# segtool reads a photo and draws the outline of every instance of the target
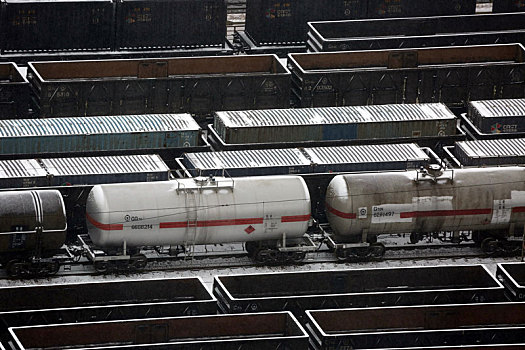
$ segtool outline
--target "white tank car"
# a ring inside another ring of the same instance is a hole
[[[307,187],[303,179],[297,176],[267,176],[265,177],[184,179],[159,182],[96,185],[90,192],[87,203],[87,218],[89,235],[94,244],[100,247],[113,247],[122,246],[124,242],[129,247],[198,244],[211,244],[233,242],[242,242],[281,239],[284,232],[287,238],[301,238],[307,230],[310,218],[310,199]]]
[[[435,177],[417,171],[353,174],[336,176],[329,185],[327,191],[326,204],[328,219],[338,239],[347,242],[360,240],[364,233],[372,236],[383,233],[435,232],[473,230],[509,230],[511,223],[522,227],[525,220],[525,167],[501,167],[499,168],[486,168],[447,170]]]

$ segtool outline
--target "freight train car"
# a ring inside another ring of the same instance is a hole
[[[424,17],[364,20],[335,21],[313,22],[308,23],[308,33],[307,48],[309,52],[349,51],[360,50],[375,50],[405,48],[454,46],[498,44],[519,43],[525,44],[525,29],[523,25],[525,18],[525,13],[515,13],[511,14],[496,14]]]
[[[29,63],[28,78],[35,90],[36,109],[41,117],[46,117],[170,113],[190,113],[201,116],[220,110],[256,109],[267,108],[289,108],[290,74],[286,67],[273,55],[260,56],[235,56],[122,60],[105,60]]]
[[[235,242],[245,242],[248,251],[261,261],[275,257],[278,261],[301,261],[306,253],[297,247],[287,247],[294,242],[301,241],[308,228],[311,217],[309,192],[302,178],[295,176],[268,176],[270,177],[177,179],[169,182],[130,184],[115,184],[94,186],[88,197],[86,213],[90,241],[97,247],[104,247],[106,254],[99,255],[90,249],[89,256],[99,271],[106,271],[114,260],[122,260],[124,256],[137,254],[144,246],[182,246],[190,250],[196,245]]]
[[[421,103],[442,102],[450,108],[464,109],[469,101],[508,98],[523,98],[525,93],[525,48],[518,44],[498,45],[384,50],[378,51],[354,51],[327,53],[289,54],[289,66],[292,72],[292,98],[296,107],[341,106],[398,103]]]
[[[19,275],[22,270],[38,275],[57,272],[59,267],[57,260],[52,258],[59,251],[65,241],[66,236],[67,224],[62,195],[56,190],[35,190],[31,191],[12,191],[0,192],[0,263],[6,268],[8,275]]]
[[[416,142],[427,145],[438,143],[447,143],[454,139],[462,139],[463,135],[456,133],[456,116],[443,104],[400,104],[392,105],[321,108],[252,110],[220,112],[215,113],[213,126],[209,126],[209,141],[219,150],[263,148],[360,144],[367,143],[385,143]]]
[[[493,6],[492,11],[496,13],[511,12],[521,12],[525,11],[525,2],[522,0],[494,0],[493,2]]]
[[[229,54],[233,52],[231,45],[226,38],[226,3],[222,0],[184,0],[170,1],[148,0],[85,0],[63,1],[41,0],[1,0],[0,60],[10,60],[23,64],[31,61],[44,60],[159,57],[194,56]]]
[[[29,117],[30,107],[30,86],[24,74],[16,64],[9,62],[11,63],[0,63],[0,119],[26,118]]]
[[[405,0],[358,0],[354,1],[340,0],[321,1],[311,0],[304,1],[294,0],[247,0],[246,9],[246,21],[245,30],[237,33],[237,38],[242,44],[245,51],[249,53],[275,53],[282,55],[288,52],[304,52],[307,32],[307,22],[320,21],[371,18],[430,16],[465,14],[474,14],[476,7],[476,0],[421,0],[417,1]]]
[[[11,159],[48,156],[61,157],[75,155],[115,155],[122,154],[154,152],[175,156],[184,150],[199,149],[201,129],[192,117],[187,114],[167,114],[165,115],[134,115],[91,117],[37,119],[0,120],[0,159]]]
[[[473,231],[475,240],[481,242],[484,251],[493,251],[497,245],[496,239],[516,234],[522,234],[525,221],[525,168],[516,167],[486,168],[454,169],[435,172],[389,172],[373,174],[352,174],[335,176],[327,188],[326,204],[328,219],[335,234],[334,239],[339,242],[349,242],[338,246],[339,255],[344,258],[368,252],[370,248],[366,243],[374,243],[378,235],[384,233],[411,233],[411,241],[415,243],[428,233],[452,232],[457,242],[461,240],[462,231]]]

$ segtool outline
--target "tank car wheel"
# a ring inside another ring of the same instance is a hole
[[[306,256],[306,253],[304,252],[294,252],[292,258],[293,262],[296,263],[302,263]]]
[[[99,262],[95,262],[94,265],[95,270],[100,273],[104,273],[108,271],[109,265],[110,264],[106,261],[97,261]]]
[[[336,256],[339,261],[346,261],[348,259],[347,250],[339,248],[340,249],[336,249],[335,252]]]
[[[386,247],[381,243],[375,243],[370,245],[370,252],[372,257],[377,258],[381,258],[384,256],[386,249]]]
[[[10,261],[9,261],[6,266],[6,271],[9,277],[14,278],[19,277],[23,274],[24,268],[24,262],[21,260],[15,259]]]
[[[411,244],[415,244],[419,242],[421,239],[421,235],[419,233],[413,232],[410,235],[410,242]]]
[[[136,254],[131,257],[131,266],[136,269],[139,270],[141,270],[145,268],[147,264],[147,257],[143,254]]]
[[[481,248],[483,252],[491,255],[496,253],[498,250],[499,245],[497,239],[490,237],[484,239],[481,243]]]
[[[245,249],[250,257],[254,257],[256,253],[258,248],[257,245],[259,245],[255,242],[246,242],[245,245]]]
[[[46,269],[45,274],[49,276],[51,276],[57,274],[60,268],[60,263],[57,261],[52,261],[46,264]]]

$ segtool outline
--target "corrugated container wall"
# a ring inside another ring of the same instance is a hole
[[[221,176],[224,169],[227,175],[232,176],[282,175],[291,174],[301,174],[313,172],[313,167],[311,163],[299,149],[266,149],[264,150],[248,150],[216,152],[188,153],[184,155],[183,163],[188,171],[194,176],[209,176],[207,175]]]
[[[270,149],[214,152],[186,153],[182,161],[188,171],[195,176],[221,175],[224,169],[230,176],[248,176],[323,173],[358,171],[401,170],[417,168],[428,163],[430,159],[416,144],[387,144],[383,145],[366,145],[329,147]]]
[[[30,104],[30,87],[29,83],[18,67],[13,63],[0,63],[0,119],[5,119],[26,118],[29,116]]]
[[[217,110],[228,110],[274,108],[285,108],[289,106],[290,92],[290,73],[275,55],[261,55],[259,56],[235,56],[118,60],[29,63],[28,78],[35,88],[40,117],[137,114],[162,113],[182,113],[186,112],[199,115],[206,115]]]
[[[3,39],[2,53],[33,52],[67,50],[106,50],[111,48],[112,27],[114,11],[114,3],[110,0],[82,0],[64,1],[42,0],[2,0],[3,13],[4,18],[2,31]]]
[[[455,135],[455,128],[456,116],[443,104],[409,104],[405,105],[392,105],[324,108],[257,110],[243,111],[215,112],[214,129],[225,143],[231,144],[244,143],[268,143],[314,141],[369,139],[413,138]]]
[[[353,51],[330,53],[302,54],[289,54],[288,64],[292,71],[292,100],[297,107],[309,107],[363,105],[399,103],[430,103],[441,102],[450,107],[465,108],[469,101],[503,98],[523,98],[525,93],[525,50],[522,45],[514,44],[501,45],[471,46],[367,51]]]
[[[0,160],[0,188],[15,188],[38,187],[50,185],[47,177],[47,173],[43,167],[35,159],[21,159],[17,160]]]
[[[340,21],[314,22],[309,23],[308,42],[308,52],[324,52],[358,50],[369,50],[407,48],[450,46],[515,43],[525,43],[525,13],[516,13],[512,14],[484,14],[453,16],[423,17]]]
[[[507,165],[512,165],[525,164],[525,139],[521,138],[515,139],[504,139],[484,140],[466,141],[456,142],[454,150],[454,156],[459,160],[462,165],[467,166]]]
[[[503,99],[499,100],[494,100],[472,101],[469,103],[467,116],[481,133],[490,134],[510,133],[525,132],[525,99]]]
[[[127,49],[136,50],[147,49],[199,47],[206,47],[213,46],[220,47],[224,46],[226,35],[226,4],[224,0],[119,0],[117,4],[116,14],[117,22],[117,50]]]
[[[137,182],[164,181],[169,179],[169,169],[158,155],[127,155],[125,156],[85,157],[69,158],[59,158],[41,159],[41,162],[55,186],[68,185],[84,185],[108,183]]]
[[[164,150],[170,148],[180,148],[197,146],[201,130],[197,123],[187,114],[179,115],[141,115],[119,116],[63,118],[6,120],[0,121],[0,156],[11,156],[30,155],[39,156],[43,154],[60,154],[125,151],[142,150]]]

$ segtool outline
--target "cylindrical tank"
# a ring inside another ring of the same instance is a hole
[[[523,225],[525,221],[525,167],[501,167],[499,168],[485,168],[445,170],[440,176],[434,177],[426,173],[414,171],[340,175],[335,177],[328,186],[326,199],[328,220],[338,239],[345,241],[357,241],[365,234],[374,235],[385,233],[397,233],[508,229],[511,224]]]
[[[42,227],[42,235],[41,244],[42,254],[45,255],[46,251],[51,252],[60,248],[65,242],[67,226],[67,221],[63,199],[59,191],[55,190],[40,190],[26,191],[10,191],[0,192],[0,254],[5,254],[25,252],[30,256],[36,247],[37,239],[36,235],[38,227]]]
[[[297,176],[266,176],[268,177],[182,179],[160,182],[98,185],[93,187],[87,199],[87,219],[90,238],[98,247],[111,247],[122,246],[124,242],[130,247],[170,245],[209,244],[281,239],[285,232],[287,238],[301,237],[307,230],[310,217],[310,199],[306,184],[302,178]]]

